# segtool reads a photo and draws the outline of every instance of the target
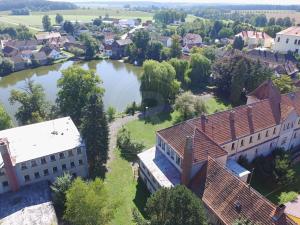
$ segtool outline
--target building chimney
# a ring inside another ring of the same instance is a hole
[[[202,114],[201,117],[201,127],[203,132],[205,133],[206,129],[205,131],[206,125],[206,118],[205,114]]]
[[[274,221],[278,221],[284,213],[286,206],[284,204],[280,204],[282,205],[277,206],[275,211],[273,217],[272,217]]]
[[[188,187],[190,182],[191,176],[192,167],[193,161],[193,138],[189,136],[186,137],[186,142],[184,151],[184,155],[182,165],[181,183],[186,186]]]
[[[235,125],[235,111],[231,110],[233,111],[230,111],[229,117],[230,125],[231,135],[233,140],[237,139],[236,138]]]
[[[250,105],[248,105],[247,107],[247,111],[249,126],[251,134],[252,133],[254,133],[253,117],[253,107]]]
[[[9,148],[9,143],[7,139],[5,138],[1,138],[0,141],[0,152],[3,160],[4,166],[5,171],[12,191],[16,191],[19,189],[19,185],[15,170],[13,164],[10,153]]]

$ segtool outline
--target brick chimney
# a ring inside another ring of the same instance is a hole
[[[275,211],[273,217],[272,217],[274,221],[278,221],[284,213],[286,206],[284,204],[280,204],[282,205],[277,206]]]
[[[16,191],[19,189],[19,185],[15,170],[13,164],[10,153],[9,147],[9,143],[7,139],[5,138],[1,138],[0,141],[0,152],[3,160],[4,166],[5,171],[9,181],[10,186],[12,191]]]
[[[231,110],[233,111],[230,111],[229,117],[230,127],[231,135],[233,140],[236,139],[235,124],[235,111]]]
[[[250,105],[248,105],[247,108],[247,112],[249,124],[249,128],[251,133],[254,133],[253,117],[253,107]]]
[[[205,131],[206,125],[206,118],[205,114],[202,114],[201,117],[201,128],[204,133],[205,133],[206,129]]]
[[[184,155],[182,165],[181,183],[186,186],[188,187],[190,182],[191,176],[192,167],[193,161],[193,138],[189,136],[186,137],[186,142],[184,151]]]

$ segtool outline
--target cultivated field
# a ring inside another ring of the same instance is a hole
[[[16,16],[10,15],[10,12],[0,12],[0,23],[10,25],[14,25],[23,24],[30,27],[32,30],[37,29],[42,29],[42,17],[45,15],[49,15],[53,25],[55,22],[55,16],[58,12],[63,15],[65,20],[76,21],[88,22],[97,17],[102,16],[109,15],[110,17],[114,17],[123,19],[132,18],[140,18],[144,21],[150,19],[154,16],[150,13],[138,11],[130,11],[122,9],[114,9],[102,8],[100,9],[86,9],[66,10],[60,11],[38,12],[32,12],[31,15],[25,16]]]

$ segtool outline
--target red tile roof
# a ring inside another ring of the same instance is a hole
[[[202,198],[204,203],[211,211],[215,213],[222,222],[226,225],[232,225],[236,219],[241,217],[250,220],[252,223],[266,225],[293,225],[294,223],[284,214],[277,219],[273,219],[277,207],[261,195],[248,185],[233,174],[226,168],[213,159],[209,157],[206,168],[207,172],[204,192]]]

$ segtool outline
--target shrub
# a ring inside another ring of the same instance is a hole
[[[298,196],[298,193],[292,191],[290,192],[282,192],[279,197],[279,202],[280,204],[284,204],[288,202],[296,200]]]
[[[114,107],[110,106],[107,110],[108,123],[109,122],[115,121],[114,120],[116,116],[116,109]]]
[[[145,147],[143,143],[134,141],[131,136],[130,130],[129,132],[125,127],[121,127],[123,128],[118,132],[117,139],[117,147],[120,148],[122,156],[127,159],[130,160],[134,159],[138,153],[140,153],[143,149]]]

